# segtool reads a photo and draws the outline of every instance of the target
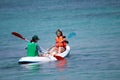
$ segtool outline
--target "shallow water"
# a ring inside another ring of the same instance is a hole
[[[120,15],[120,0],[62,0],[64,1],[58,0],[31,0],[1,0],[0,3],[0,33],[1,31],[0,38],[0,80],[27,80],[25,79],[33,80],[43,79],[52,80],[71,80],[75,79],[84,80],[120,80],[120,57],[119,59],[120,53]],[[40,38],[39,45],[44,48],[47,49],[54,44],[55,32],[59,27],[63,32],[66,36],[70,43],[69,44],[71,47],[71,54],[67,57],[65,61],[58,61],[45,63],[41,64],[21,65],[18,64],[18,61],[21,57],[26,55],[25,46],[26,46],[26,42],[19,39],[11,35],[11,32],[15,31],[20,33],[26,38],[31,39],[32,35],[37,34]]]

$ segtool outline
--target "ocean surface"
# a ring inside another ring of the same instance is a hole
[[[0,80],[120,80],[120,0],[0,0]],[[26,38],[30,40],[33,35],[38,35],[40,39],[39,44],[42,48],[47,49],[51,47],[55,42],[55,33],[57,29],[61,29],[69,42],[71,49],[70,55],[66,59],[65,61],[59,61],[51,62],[40,64],[22,65],[18,64],[18,61],[21,57],[26,56],[26,52],[25,48],[26,46],[26,42],[12,35],[11,36],[11,32],[17,32]]]

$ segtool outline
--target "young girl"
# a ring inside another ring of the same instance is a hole
[[[67,42],[65,36],[63,36],[63,34],[61,30],[59,28],[56,32],[56,38],[55,39],[56,43],[49,52],[49,54],[53,54],[52,55],[61,53],[65,51],[66,50],[66,46],[68,42],[68,40]]]

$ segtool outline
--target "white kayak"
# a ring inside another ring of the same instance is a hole
[[[34,63],[43,63],[52,61],[56,61],[57,60],[54,56],[50,55],[49,56],[43,57],[36,56],[34,57],[24,57],[20,58],[18,62],[21,64]],[[58,54],[58,56],[65,57],[70,53],[70,46],[67,45],[66,47],[66,51],[65,51],[62,53]]]

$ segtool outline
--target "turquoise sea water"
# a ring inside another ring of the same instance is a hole
[[[74,80],[72,79],[81,80],[120,80],[120,0],[0,0],[0,33],[1,31],[0,38],[0,80],[55,80]],[[18,61],[21,57],[26,55],[25,46],[26,46],[26,42],[19,39],[10,34],[14,31],[20,33],[25,37],[29,39],[35,34],[40,37],[39,45],[47,50],[50,46],[54,44],[55,32],[58,28],[61,29],[66,36],[70,43],[69,44],[71,47],[71,51],[70,55],[66,59],[66,61],[59,61],[46,63],[42,64],[26,65],[18,65]]]

